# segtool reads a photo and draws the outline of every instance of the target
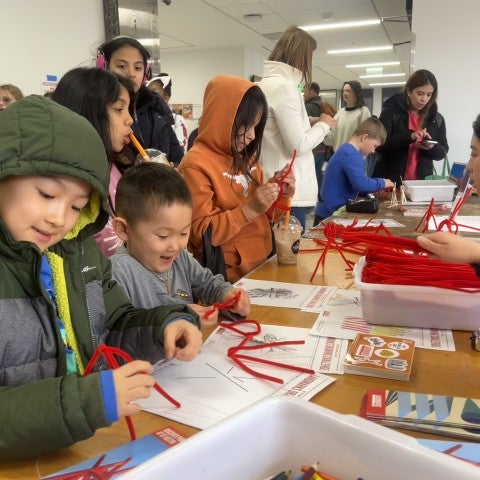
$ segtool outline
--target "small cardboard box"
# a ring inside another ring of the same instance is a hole
[[[309,465],[318,461],[323,471],[340,480],[401,480],[414,478],[478,480],[480,473],[478,468],[465,462],[419,445],[415,439],[355,416],[342,415],[306,401],[287,397],[273,397],[261,401],[193,436],[122,476],[123,480],[170,479],[194,478],[198,480],[262,480],[287,469],[298,475],[303,464]]]
[[[409,199],[413,202],[420,202],[429,201],[433,198],[438,202],[444,201],[450,203],[453,199],[456,185],[448,180],[406,180],[402,183],[405,187],[405,193],[408,199]]]
[[[478,329],[479,325],[480,294],[463,292],[435,287],[364,283],[362,279],[362,272],[365,265],[365,257],[361,257],[354,268],[355,287],[360,290],[360,294],[363,317],[368,323],[379,325],[406,326],[421,328],[435,328],[472,331]]]

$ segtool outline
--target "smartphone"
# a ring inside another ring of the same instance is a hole
[[[433,140],[429,139],[425,139],[424,141],[423,139],[423,143],[430,145],[434,145],[438,144],[438,141]]]

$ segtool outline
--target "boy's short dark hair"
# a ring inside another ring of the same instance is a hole
[[[319,95],[320,91],[320,87],[318,83],[316,82],[311,82],[308,87],[310,89],[315,92],[316,95]]]
[[[372,116],[360,123],[353,133],[353,136],[367,135],[371,138],[376,139],[380,141],[382,145],[384,144],[387,136],[387,133],[384,126],[377,117]]]
[[[152,162],[134,165],[124,173],[117,186],[115,201],[115,214],[123,218],[132,225],[140,221],[148,220],[156,210],[176,204],[180,204],[192,207],[193,203],[191,193],[186,182],[180,173],[170,166]]]
[[[472,125],[474,134],[479,140],[480,138],[480,115],[478,115]]]

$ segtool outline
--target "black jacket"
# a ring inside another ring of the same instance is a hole
[[[306,110],[309,117],[319,117],[323,112],[321,96],[316,96],[311,99],[305,103]]]
[[[412,132],[408,127],[409,120],[408,109],[408,104],[404,93],[398,93],[387,99],[382,106],[382,111],[379,119],[385,127],[387,132],[387,138],[385,144],[377,148],[377,152],[380,156],[372,177],[388,178],[399,184],[404,176],[409,147],[413,141],[411,137]],[[417,169],[417,178],[422,179],[433,173],[433,160],[440,160],[444,158],[449,149],[446,134],[446,127],[444,119],[438,111],[435,102],[430,111],[425,126],[432,139],[439,143],[429,150],[420,150],[420,159]]]
[[[178,166],[184,154],[184,150],[180,145],[172,126],[174,122],[173,116],[169,106],[160,95],[152,92],[142,85],[138,93],[134,118],[135,121],[132,127],[135,135],[145,148],[155,148],[166,154],[170,162]]]

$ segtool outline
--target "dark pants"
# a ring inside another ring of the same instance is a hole
[[[328,160],[328,153],[326,149],[324,149],[320,152],[314,153],[314,158],[316,175],[318,188],[318,201],[321,201],[321,190],[323,179],[323,167],[324,163]]]

